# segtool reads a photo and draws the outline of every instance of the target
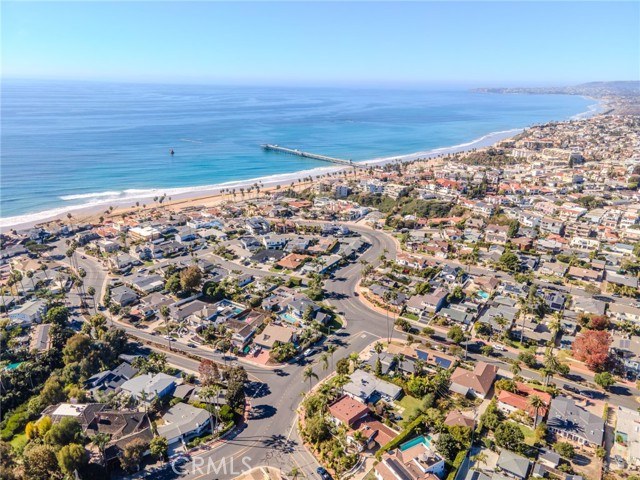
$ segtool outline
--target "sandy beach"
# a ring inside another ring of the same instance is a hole
[[[196,205],[212,207],[230,199],[230,195],[221,194],[221,190],[234,189],[239,193],[239,189],[248,187],[256,183],[261,183],[261,195],[270,191],[275,191],[278,184],[282,190],[293,184],[296,190],[307,188],[310,182],[299,182],[298,180],[310,177],[314,179],[325,174],[343,171],[345,167],[328,166],[295,172],[220,184],[168,189],[145,190],[122,199],[111,199],[88,205],[69,206],[36,213],[0,219],[0,229],[4,231],[11,229],[20,230],[59,221],[67,221],[67,214],[71,214],[75,222],[96,222],[101,215],[107,218],[118,217],[129,211],[141,209],[135,205],[147,205],[147,209],[153,208],[153,198],[165,195],[172,200],[163,202],[164,208],[178,209]],[[513,129],[505,131],[491,133],[467,143],[424,151],[378,158],[357,162],[360,165],[380,166],[389,163],[432,159],[449,154],[490,146],[498,142],[514,136],[523,131],[523,129]],[[110,207],[114,207],[110,214],[104,213]]]

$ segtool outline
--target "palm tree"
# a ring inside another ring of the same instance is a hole
[[[383,295],[383,299],[385,303],[385,312],[387,327],[387,339],[390,344],[391,340],[391,333],[392,327],[390,327],[389,318],[389,305],[391,300],[397,297],[397,293],[391,290],[387,290]]]
[[[94,312],[97,313],[97,307],[95,299],[96,290],[95,289],[93,286],[91,286],[87,289],[87,293],[91,296],[94,307]]]
[[[25,290],[22,282],[23,278],[23,277],[20,271],[16,270],[15,269],[12,273],[13,278],[15,283],[19,283],[23,294],[24,296]]]
[[[218,397],[221,390],[221,386],[217,384],[214,384],[206,387],[203,387],[200,391],[200,395],[208,400],[214,399],[214,414],[216,421],[216,427],[219,423],[218,410]],[[215,430],[213,423],[211,421],[211,417],[209,417],[211,424],[210,426],[212,434],[214,434]]]
[[[320,357],[320,362],[321,362],[323,367],[323,371],[325,371],[328,369],[329,361],[329,356],[327,353],[323,353]]]
[[[557,312],[553,314],[553,318],[549,323],[549,329],[553,332],[555,337],[562,330],[562,326],[561,322],[562,318],[562,314],[558,312]]]
[[[343,393],[343,387],[348,384],[350,380],[349,376],[345,375],[337,375],[334,380],[333,383],[335,387],[339,388],[341,396]]]
[[[331,367],[333,370],[333,355],[337,349],[337,346],[334,344],[330,344],[327,348],[327,352],[330,356],[331,362]]]
[[[33,281],[34,272],[31,270],[27,270],[26,273],[27,278],[29,278],[31,282],[33,290],[35,291],[36,287],[35,289],[34,279]]]
[[[384,347],[380,342],[376,342],[376,343],[374,346],[374,350],[378,356],[378,358],[383,351],[384,349]]]
[[[535,395],[530,396],[528,400],[528,404],[532,407],[534,408],[534,423],[533,427],[535,431],[537,426],[538,414],[539,410],[544,407],[545,407],[545,403],[544,402],[539,396],[534,394]]]
[[[488,458],[485,452],[479,452],[479,453],[471,457],[470,460],[475,463],[480,463],[486,465],[487,463]]]
[[[354,371],[358,369],[360,365],[360,358],[358,353],[356,352],[352,352],[349,356],[349,360],[351,361],[353,368]]]
[[[163,304],[160,308],[160,314],[164,321],[166,332],[166,334],[169,340],[168,341],[169,348],[170,352],[172,350],[171,339],[168,328],[168,322],[170,315],[170,310],[168,306]]]
[[[519,361],[513,361],[513,362],[510,368],[511,373],[515,376],[518,376],[520,373],[522,369]]]
[[[106,447],[110,440],[110,435],[103,433],[98,433],[91,438],[91,443],[99,449],[101,457],[101,465],[104,466],[106,461],[105,454]]]
[[[553,350],[551,347],[545,356],[544,361],[544,368],[542,369],[545,376],[545,385],[547,385],[550,378],[558,371],[560,367],[560,363],[557,358],[553,354]]]
[[[318,375],[313,371],[312,367],[308,366],[310,367],[305,368],[303,372],[303,376],[304,380],[309,380],[310,384],[309,392],[311,390],[312,386],[312,382],[314,378],[318,380]]]
[[[45,277],[47,280],[48,282],[48,276],[47,272],[48,268],[46,264],[42,263],[39,269],[45,273]]]
[[[359,451],[362,448],[364,443],[366,439],[364,435],[360,430],[356,430],[353,434],[353,438],[356,443],[357,443],[359,447]]]

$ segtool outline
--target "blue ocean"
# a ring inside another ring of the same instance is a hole
[[[84,205],[123,203],[154,192],[187,192],[193,188],[264,178],[282,178],[284,185],[290,173],[329,166],[321,161],[263,151],[260,144],[270,143],[356,161],[434,149],[468,142],[491,133],[525,127],[542,122],[567,119],[593,108],[595,101],[575,96],[481,94],[463,90],[433,89],[297,88],[127,84],[6,80],[2,81],[1,131],[1,218],[4,225],[40,218]]]

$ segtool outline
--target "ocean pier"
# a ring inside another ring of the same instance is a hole
[[[302,157],[314,159],[328,162],[346,166],[362,167],[362,165],[355,163],[351,160],[341,159],[336,158],[302,151],[297,149],[293,149],[271,144],[265,144],[261,147],[266,150],[295,155]]]

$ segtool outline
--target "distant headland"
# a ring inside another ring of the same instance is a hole
[[[606,106],[604,114],[609,114],[640,115],[640,81],[610,81],[608,82],[593,82],[585,83],[573,86],[555,87],[515,87],[493,88],[477,88],[472,90],[473,92],[484,93],[511,94],[543,94],[576,95],[594,98],[602,101]]]

